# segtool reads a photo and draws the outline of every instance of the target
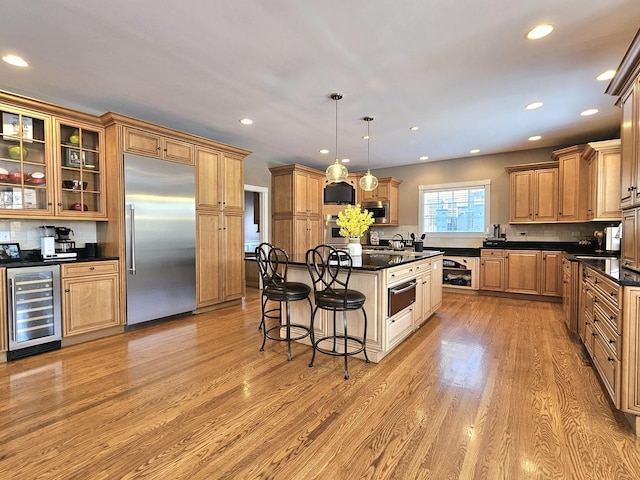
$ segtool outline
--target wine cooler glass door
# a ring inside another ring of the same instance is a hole
[[[16,350],[61,339],[60,302],[60,289],[59,266],[55,266],[17,268],[7,269],[9,309],[9,351]]]

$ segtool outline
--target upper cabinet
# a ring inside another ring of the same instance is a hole
[[[588,172],[586,165],[582,158],[582,153],[584,149],[585,145],[579,145],[552,152],[554,157],[558,162],[559,171],[558,184],[559,188],[558,195],[558,222],[585,222],[587,215],[587,200],[588,196],[587,191],[584,187],[588,182]]]
[[[621,164],[620,139],[606,141],[592,142],[587,145],[583,153],[583,158],[587,162],[588,176],[588,187],[587,220],[592,221],[617,221],[621,220],[620,199],[620,181],[621,177],[620,170]]]
[[[509,166],[504,169],[510,174],[510,223],[549,223],[557,221],[558,175],[558,168],[555,162],[514,166]]]
[[[2,119],[2,130],[0,134],[0,217],[44,218],[52,216],[69,219],[105,220],[106,216],[104,194],[104,130],[96,117],[0,92],[0,112]]]
[[[124,127],[124,151],[160,159],[189,164],[194,164],[194,145],[188,142],[136,128]]]
[[[607,88],[606,93],[618,97],[617,105],[621,106],[621,127],[620,131],[621,141],[620,208],[626,208],[640,205],[640,195],[639,191],[640,185],[640,30],[635,37],[620,64],[614,77]]]
[[[378,187],[372,191],[364,191],[358,185],[357,190],[357,194],[358,202],[361,203],[375,201],[388,201],[390,210],[389,219],[389,223],[383,225],[386,226],[399,226],[399,185],[403,182],[395,177],[386,177],[384,178],[378,178]]]

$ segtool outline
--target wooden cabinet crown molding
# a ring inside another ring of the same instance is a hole
[[[252,153],[251,151],[229,145],[192,134],[148,122],[114,112],[107,112],[99,117],[102,124],[106,127],[117,124],[135,128],[168,137],[174,138],[204,146],[243,156],[247,156]]]
[[[575,153],[582,154],[587,144],[579,144],[581,145],[576,145],[552,151],[552,157],[554,160],[558,160],[562,157],[566,155],[574,154]]]
[[[325,172],[320,170],[315,169],[299,164],[288,164],[279,166],[272,167],[268,168],[272,175],[276,174],[285,174],[290,172],[295,171],[303,172],[321,176],[326,177]]]
[[[640,29],[636,34],[616,71],[616,74],[609,84],[604,93],[614,96],[619,96],[630,88],[637,77],[640,76]]]
[[[535,170],[549,168],[558,168],[558,161],[550,161],[548,162],[543,162],[528,164],[509,165],[504,167],[505,171],[508,173],[530,170]]]
[[[101,124],[101,118],[97,116],[65,107],[24,96],[23,96],[0,90],[0,103],[22,108],[26,108],[57,117],[63,117],[72,118],[75,120],[93,124]]]

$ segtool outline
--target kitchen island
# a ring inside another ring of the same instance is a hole
[[[362,257],[354,257],[354,265],[349,284],[349,288],[361,291],[367,298],[364,307],[368,318],[366,343],[368,356],[371,362],[378,362],[388,354],[435,313],[442,303],[442,251],[432,250],[420,252],[368,250],[364,249]],[[389,289],[415,282],[415,300],[397,312],[389,309]],[[309,273],[306,266],[304,254],[290,255],[288,280],[304,283],[312,287]],[[315,322],[315,337],[327,336],[332,333],[333,323],[329,312],[318,310]],[[309,309],[306,302],[293,302],[291,306],[292,321],[304,324],[308,323]],[[357,336],[363,329],[363,314],[359,311],[351,311],[347,313],[349,321],[349,334]],[[339,320],[337,328],[341,329],[343,323]],[[309,338],[300,341],[309,345]],[[357,356],[364,359],[363,353]]]

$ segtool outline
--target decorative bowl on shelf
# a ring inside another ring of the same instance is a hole
[[[46,183],[46,179],[44,173],[40,172],[34,172],[30,174],[30,176],[26,179],[26,183],[28,183],[32,185],[42,185]]]
[[[23,161],[24,159],[25,161],[28,156],[28,150],[25,148],[18,145],[13,145],[8,147],[8,153],[11,159],[18,160],[22,157]]]
[[[78,128],[71,133],[71,134],[69,138],[69,143],[75,145],[79,145],[80,141],[79,132]]]
[[[70,209],[76,211],[88,211],[88,206],[85,204],[75,203],[71,205]]]
[[[18,183],[16,184],[22,183],[22,182],[24,178],[23,174],[19,171],[13,171],[8,173],[8,181],[14,183]]]
[[[63,180],[62,182],[63,188],[67,189],[78,190],[86,190],[87,186],[88,186],[88,182],[82,182],[78,180]]]

